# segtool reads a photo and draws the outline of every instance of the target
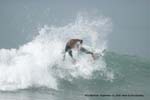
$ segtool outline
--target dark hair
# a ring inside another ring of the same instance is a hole
[[[83,42],[83,40],[80,40],[81,45]]]

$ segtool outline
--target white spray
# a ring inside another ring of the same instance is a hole
[[[75,38],[80,38],[84,40],[84,44],[90,45],[94,48],[98,47],[100,49],[99,50],[103,51],[107,47],[106,42],[106,35],[109,31],[111,27],[111,22],[109,19],[100,17],[96,20],[92,20],[84,19],[82,15],[78,16],[74,23],[71,23],[65,26],[61,27],[51,27],[45,26],[40,30],[38,35],[30,42],[23,45],[18,49],[0,49],[0,90],[11,90],[22,89],[32,87],[48,87],[54,89],[58,89],[57,84],[57,79],[60,78],[65,78],[69,76],[76,78],[81,77],[86,78],[90,78],[95,70],[99,70],[104,69],[106,65],[103,59],[99,59],[98,64],[94,64],[90,62],[88,62],[88,55],[86,55],[80,58],[80,61],[81,65],[74,66],[73,64],[66,60],[64,63],[62,60],[62,53],[64,49],[65,43],[66,43],[68,39]]]

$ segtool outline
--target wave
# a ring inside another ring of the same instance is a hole
[[[81,57],[80,60],[80,65],[76,66],[72,64],[69,60],[64,62],[62,60],[62,53],[64,49],[65,43],[66,43],[68,39],[75,38],[80,38],[84,40],[84,43],[90,46],[94,49],[97,48],[101,51],[108,48],[107,47],[107,40],[106,38],[111,29],[111,21],[109,18],[101,17],[89,19],[81,15],[78,15],[74,22],[73,22],[61,27],[52,26],[50,27],[45,25],[44,27],[40,29],[37,36],[33,38],[33,40],[21,46],[17,49],[14,48],[10,49],[0,49],[0,90],[3,91],[11,91],[19,89],[23,89],[31,87],[46,87],[54,89],[58,89],[58,80],[63,78],[69,81],[70,81],[74,78],[78,78],[81,77],[85,79],[89,79],[92,78],[94,70],[95,71],[101,71],[106,78],[106,79],[111,80],[113,79],[113,73],[110,73],[107,69],[105,61],[103,57],[99,58],[96,62],[89,62],[89,57],[87,57],[87,55]]]

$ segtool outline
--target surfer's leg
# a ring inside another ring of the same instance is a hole
[[[71,48],[68,53],[69,53],[70,57],[73,58],[72,52]]]
[[[76,63],[76,60],[73,58],[72,51],[70,48],[69,52],[68,52],[73,61],[73,63]]]
[[[64,54],[63,59],[64,60],[65,60],[66,52],[68,52],[70,48],[70,47],[66,45]]]
[[[65,51],[63,58],[63,62],[65,59],[65,57],[66,53]]]

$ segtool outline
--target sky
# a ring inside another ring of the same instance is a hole
[[[143,57],[147,57],[150,58],[150,4],[150,0],[0,0],[0,48],[16,48],[22,45],[31,40],[38,31],[38,28],[46,24],[47,25],[56,25],[61,26],[72,21],[76,16],[79,12],[85,11],[89,12],[96,11],[101,15],[111,18],[113,24],[113,28],[111,33],[109,34],[108,39],[108,50],[123,54],[135,55]]]

